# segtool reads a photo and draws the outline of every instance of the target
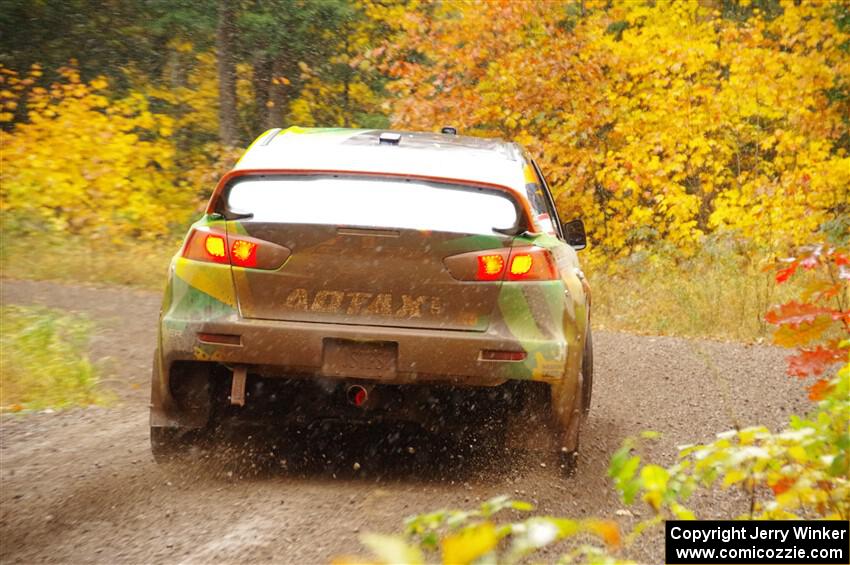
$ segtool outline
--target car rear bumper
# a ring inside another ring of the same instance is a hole
[[[497,329],[484,332],[401,328],[245,319],[234,317],[213,322],[185,322],[173,323],[164,318],[161,337],[161,363],[164,370],[176,361],[210,361],[228,365],[247,365],[250,372],[271,376],[310,375],[332,378],[350,377],[399,384],[425,382],[449,382],[472,386],[495,386],[511,379],[558,381],[563,377],[567,356],[567,340],[518,339]],[[367,369],[355,367],[352,376],[340,372],[339,367],[329,367],[327,354],[329,342],[389,344],[394,351],[395,362],[392,370],[371,374]],[[513,361],[482,360],[482,351],[526,352],[525,359]],[[239,344],[209,343],[219,337]]]

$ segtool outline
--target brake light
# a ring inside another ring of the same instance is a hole
[[[234,265],[246,267],[255,267],[257,262],[256,257],[258,245],[256,243],[239,239],[235,239],[231,248],[231,258]]]
[[[226,233],[213,231],[209,229],[194,229],[190,234],[182,252],[182,256],[192,260],[224,264],[229,264],[227,249]]]
[[[478,269],[476,277],[477,280],[501,280],[503,272],[505,260],[501,255],[493,254],[486,255],[478,255]]]

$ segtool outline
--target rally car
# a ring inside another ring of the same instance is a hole
[[[228,418],[250,419],[275,414],[287,422],[307,424],[328,419],[345,422],[400,420],[428,427],[475,426],[483,420],[520,418],[522,426],[544,427],[565,468],[572,468],[578,447],[580,426],[591,404],[592,372],[589,289],[575,252],[587,245],[582,221],[560,222],[554,199],[537,164],[522,146],[500,140],[456,135],[452,128],[440,133],[290,127],[264,132],[216,186],[202,218],[192,225],[171,265],[159,322],[159,336],[153,367],[150,419],[152,450],[158,461],[169,457]]]

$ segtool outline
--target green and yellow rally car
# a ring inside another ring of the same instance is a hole
[[[254,142],[235,167],[220,180],[201,219],[193,224],[171,265],[162,308],[152,379],[150,426],[153,452],[158,461],[175,453],[227,418],[252,418],[273,413],[296,425],[331,419],[344,422],[402,420],[429,427],[478,425],[482,421],[521,419],[522,426],[545,427],[566,469],[573,466],[578,446],[580,425],[590,406],[592,375],[589,289],[575,251],[587,245],[581,220],[561,224],[549,188],[533,159],[516,143],[456,135],[451,127],[440,133],[294,128],[269,130]]]

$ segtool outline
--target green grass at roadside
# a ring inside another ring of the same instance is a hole
[[[121,285],[154,290],[163,289],[169,262],[179,247],[181,241],[176,238],[172,241],[116,242],[93,240],[77,236],[20,236],[5,233],[0,248],[0,273],[7,278],[42,280],[52,280],[110,285]]]
[[[0,395],[0,412],[50,408],[59,409],[75,406],[97,404],[108,401],[108,395],[99,389],[99,373],[88,357],[87,350],[92,323],[84,317],[41,307],[28,307],[7,305],[0,308]]]

